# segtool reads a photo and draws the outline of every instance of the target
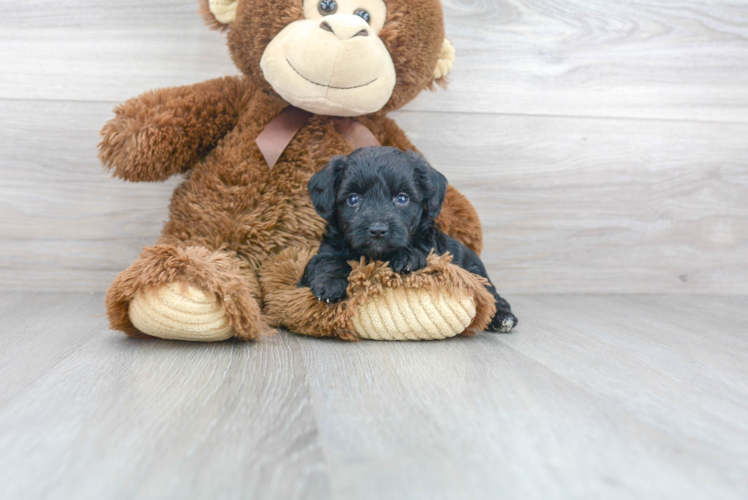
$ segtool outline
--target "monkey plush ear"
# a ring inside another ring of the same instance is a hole
[[[200,13],[210,27],[219,30],[226,30],[234,22],[236,15],[236,10],[239,0],[200,0]]]
[[[413,164],[423,196],[423,202],[430,218],[436,218],[439,214],[446,195],[446,191],[448,182],[445,176],[430,166],[423,156],[408,149],[407,153]]]
[[[441,52],[434,72],[434,82],[443,87],[446,86],[446,78],[453,66],[455,59],[455,49],[451,42],[446,37],[443,41]]]
[[[310,178],[308,188],[313,205],[319,216],[326,220],[330,220],[335,210],[337,190],[340,184],[340,179],[344,170],[347,165],[347,158],[343,156],[333,157],[329,164]]]

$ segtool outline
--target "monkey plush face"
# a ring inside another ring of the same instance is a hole
[[[291,104],[317,114],[340,116],[356,116],[376,112],[390,100],[396,81],[394,64],[387,49],[378,35],[385,23],[387,10],[383,0],[304,0],[304,18],[288,24],[270,43],[265,50],[260,63],[265,78],[277,93]]]
[[[203,14],[211,26],[229,30],[229,46],[234,60],[238,67],[262,87],[279,95],[289,103],[316,114],[339,116],[358,116],[377,112],[384,113],[398,108],[435,83],[443,84],[454,59],[454,49],[444,37],[442,10],[440,0],[200,0]]]

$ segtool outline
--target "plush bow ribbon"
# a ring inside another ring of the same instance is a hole
[[[255,140],[268,166],[272,169],[291,141],[301,128],[306,124],[313,114],[293,106],[287,106],[277,116],[273,118]],[[346,117],[332,117],[336,129],[353,149],[369,146],[381,146],[381,144],[367,127],[355,119]]]

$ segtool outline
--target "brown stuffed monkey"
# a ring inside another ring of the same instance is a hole
[[[409,275],[397,276],[381,263],[360,263],[350,277],[349,298],[334,306],[317,302],[308,290],[295,286],[304,266],[319,244],[325,225],[313,208],[306,188],[310,177],[336,155],[346,155],[359,145],[374,143],[415,150],[403,132],[386,115],[444,80],[454,61],[454,51],[444,35],[441,1],[437,0],[200,0],[200,10],[210,26],[226,31],[232,58],[243,75],[148,92],[115,108],[115,117],[103,127],[99,157],[113,175],[131,182],[158,181],[183,173],[186,180],[175,190],[161,238],[115,279],[105,298],[111,328],[136,336],[206,341],[232,338],[253,339],[282,325],[302,334],[356,339],[444,338],[484,327],[493,314],[492,301],[480,279],[450,264],[448,257],[432,256],[426,269]],[[438,223],[443,230],[480,253],[483,233],[475,210],[461,194],[450,186]]]

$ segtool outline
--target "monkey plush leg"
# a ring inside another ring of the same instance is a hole
[[[260,289],[256,276],[240,259],[229,253],[212,251],[201,246],[176,247],[164,244],[146,248],[136,262],[117,276],[107,293],[106,304],[111,328],[133,336],[152,336],[170,339],[202,341],[224,340],[231,337],[253,339],[271,331],[260,311]]]
[[[188,86],[155,90],[129,100],[115,109],[115,117],[106,124],[101,132],[102,140],[99,146],[99,157],[105,166],[114,176],[130,181],[160,181],[187,170],[214,147],[219,140],[235,126],[241,111],[251,94],[251,89],[244,77],[226,77]]]

